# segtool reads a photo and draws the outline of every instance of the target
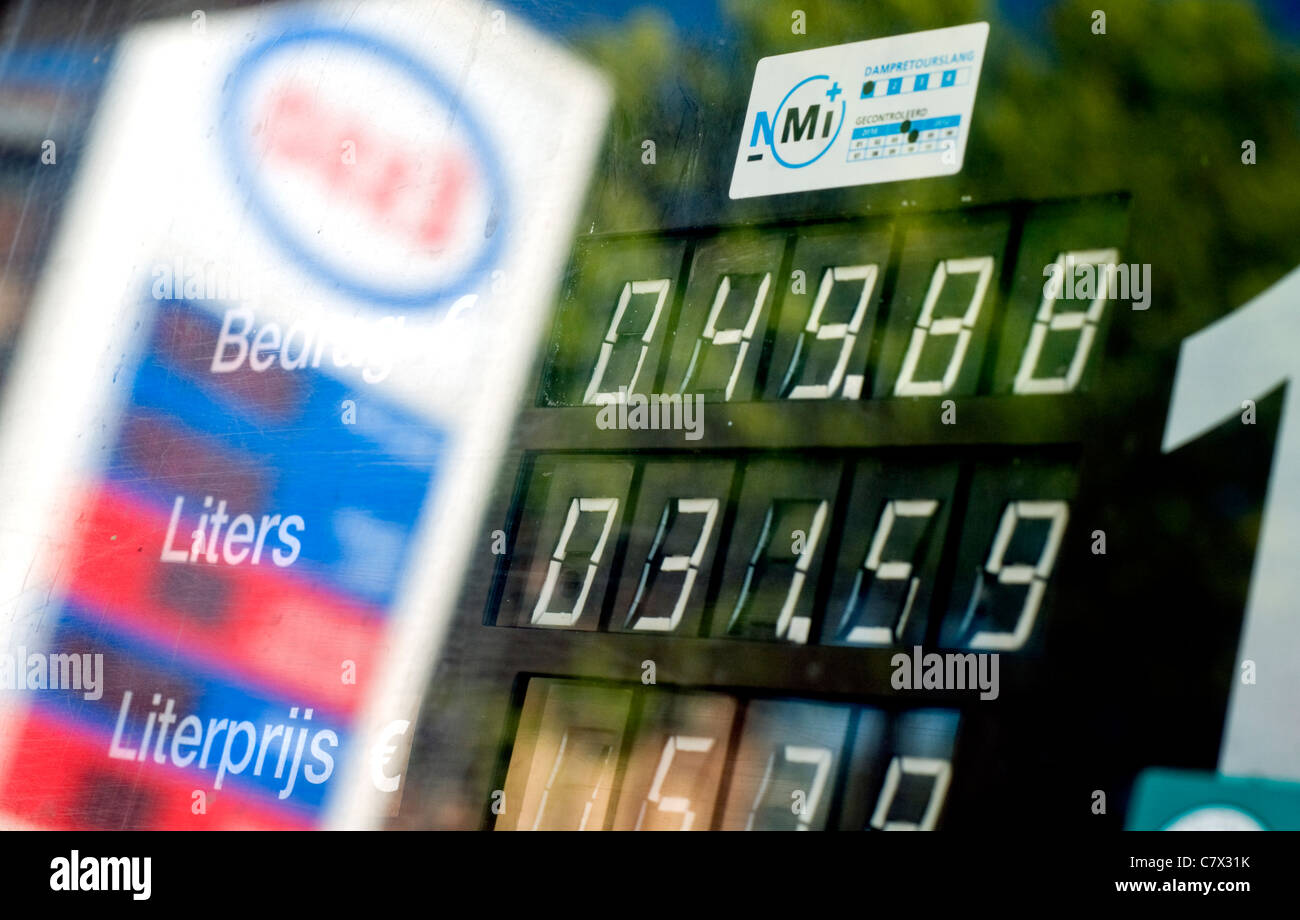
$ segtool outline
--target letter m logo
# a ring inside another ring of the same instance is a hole
[[[820,104],[812,104],[801,121],[799,117],[799,109],[793,105],[787,110],[782,132],[782,143],[789,142],[792,129],[794,133],[794,141],[804,140],[805,132],[809,138],[813,137],[820,108]]]

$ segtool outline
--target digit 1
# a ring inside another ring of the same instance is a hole
[[[790,585],[784,597],[775,626],[775,638],[788,640],[798,644],[807,644],[811,623],[809,616],[796,616],[795,611],[829,511],[829,503],[824,500],[817,503],[803,545],[797,554]],[[738,623],[757,592],[762,575],[763,562],[775,537],[773,526],[778,516],[780,502],[773,502],[769,507],[753,553],[748,564],[743,585],[730,619],[730,627]],[[814,502],[801,502],[810,506]]]
[[[1238,654],[1239,660],[1253,660],[1265,680],[1248,687],[1233,679],[1219,763],[1220,773],[1297,780],[1300,774],[1293,731],[1295,708],[1300,697],[1300,623],[1295,616],[1296,597],[1300,597],[1300,569],[1296,565],[1296,542],[1300,537],[1300,400],[1288,390],[1278,426],[1271,474],[1266,493]],[[1238,309],[1182,342],[1163,442],[1166,454],[1203,435],[1240,411],[1242,400],[1256,398],[1283,384],[1291,384],[1299,362],[1294,344],[1300,340],[1300,268]]]
[[[568,730],[562,736],[541,797],[532,830],[565,829],[586,830],[595,801],[601,793],[612,785],[617,752],[613,743],[614,733],[605,729],[576,727]],[[547,814],[548,803],[560,805]],[[587,789],[591,790],[590,795],[584,795]]]

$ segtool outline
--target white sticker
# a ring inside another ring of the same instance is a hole
[[[955,174],[961,171],[989,25],[985,21],[966,25],[766,57],[758,62],[730,189],[732,199]]]

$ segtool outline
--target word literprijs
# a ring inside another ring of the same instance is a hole
[[[269,750],[277,739],[281,739],[273,776],[277,779],[286,778],[286,785],[277,795],[282,800],[289,797],[296,783],[300,766],[306,782],[317,785],[327,782],[334,770],[334,758],[325,748],[338,748],[340,741],[332,729],[320,729],[312,736],[310,752],[316,763],[302,764],[309,728],[292,722],[299,718],[299,706],[289,710],[290,723],[263,726],[260,735],[256,724],[245,720],[209,719],[206,726],[198,716],[191,714],[177,720],[174,699],[168,698],[163,711],[149,711],[137,748],[129,746],[132,739],[124,737],[134,694],[128,690],[124,694],[109,752],[109,758],[143,762],[151,755],[155,764],[170,763],[177,768],[186,769],[198,758],[198,768],[206,770],[218,737],[225,732],[213,783],[213,789],[221,789],[226,775],[240,775],[254,762],[252,776],[262,776]],[[152,706],[157,708],[163,700],[160,692],[152,695]],[[302,722],[312,720],[313,709],[303,711]],[[176,730],[167,749],[168,730],[176,724]],[[292,749],[292,764],[286,777],[285,767]],[[236,757],[236,744],[241,747]]]
[[[684,430],[685,440],[699,440],[703,434],[703,394],[686,395],[678,394],[653,394],[648,397],[637,393],[628,394],[626,386],[620,386],[617,397],[604,403],[596,414],[596,426],[602,430]]]
[[[50,888],[55,891],[131,891],[134,900],[148,900],[151,895],[151,857],[101,857],[81,856],[78,850],[72,849],[69,857],[55,857],[50,864],[51,869]]]
[[[100,700],[103,692],[103,654],[47,654],[39,652],[28,652],[25,646],[19,646],[16,654],[7,652],[0,655],[0,690],[81,690],[86,700]]]
[[[405,317],[387,316],[373,324],[357,319],[346,322],[328,322],[296,321],[283,330],[277,322],[263,322],[254,333],[255,319],[252,309],[241,307],[226,310],[210,368],[213,374],[233,373],[245,365],[255,372],[264,372],[278,363],[282,369],[290,371],[308,367],[319,368],[327,349],[334,366],[361,368],[364,381],[373,384],[382,382],[391,373],[395,355],[401,346],[399,335],[405,324]]]
[[[211,514],[201,513],[197,527],[190,531],[191,543],[188,551],[174,547],[174,542],[184,506],[184,497],[178,495],[175,499],[160,559],[168,563],[223,562],[229,565],[238,565],[248,559],[252,565],[260,565],[268,537],[274,532],[277,542],[282,545],[271,548],[271,559],[277,567],[288,567],[296,561],[301,551],[301,542],[293,532],[306,532],[305,520],[299,515],[262,515],[260,525],[251,514],[243,513],[232,518],[226,513],[227,503],[222,499]],[[203,506],[206,510],[212,508],[213,496],[206,496]],[[217,551],[222,529],[228,521],[230,525]]]
[[[999,694],[999,653],[971,653],[923,654],[921,646],[914,646],[912,655],[897,653],[890,660],[895,669],[890,682],[895,689],[906,690],[934,689],[939,690],[980,690],[980,699],[995,700]]]

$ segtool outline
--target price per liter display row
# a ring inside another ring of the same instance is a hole
[[[956,711],[939,709],[900,711],[799,699],[744,699],[728,694],[533,677],[528,680],[504,784],[494,799],[495,830],[814,830],[827,829],[930,830],[939,822],[953,775],[952,765],[960,718]]]
[[[1111,197],[824,223],[716,229],[646,236],[592,238],[578,243],[540,380],[537,404],[548,407],[598,405],[626,398],[627,393],[696,394],[717,402],[1069,393],[1087,388],[1111,311],[1110,290],[1124,288],[1129,267],[1119,263],[1119,245],[1126,231],[1127,199]],[[1068,277],[1082,280],[1078,285],[1047,282]]]
[[[1076,479],[1074,463],[1048,457],[1013,457],[969,463],[837,452],[832,456],[724,452],[698,455],[542,454],[526,458],[514,518],[514,550],[500,561],[486,620],[499,626],[738,638],[796,643],[880,647],[925,644],[993,651],[1015,651],[1028,642],[1043,606],[1066,532]]]

